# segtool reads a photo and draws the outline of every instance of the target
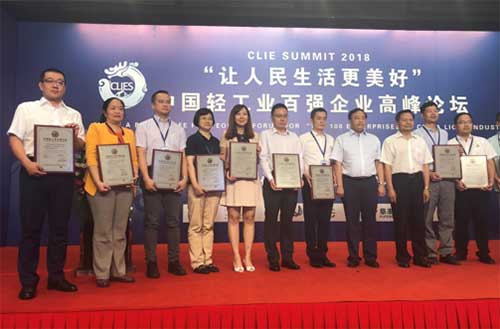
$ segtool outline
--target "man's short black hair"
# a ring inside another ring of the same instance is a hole
[[[328,115],[327,111],[323,108],[319,107],[318,108],[314,108],[311,112],[310,114],[310,118],[313,119],[315,117],[316,113],[320,112],[324,112],[327,116]]]
[[[415,118],[415,114],[410,110],[402,110],[398,112],[397,113],[395,117],[395,119],[398,123],[400,119],[400,118],[403,114],[407,113],[411,114],[413,119]]]
[[[464,113],[458,113],[454,118],[454,124],[456,125],[458,121],[459,118],[464,115],[468,115],[470,118],[472,122],[473,120],[473,118],[471,114],[467,112],[462,112]]]
[[[160,94],[165,94],[169,95],[168,91],[163,90],[159,90],[155,92],[154,92],[151,97],[151,103],[154,103],[157,95]]]
[[[436,106],[434,107],[438,108],[437,104],[435,102],[431,101],[428,101],[424,103],[420,106],[420,112],[423,114],[425,112],[426,108],[433,106]]]
[[[66,80],[65,73],[58,69],[54,68],[48,68],[44,70],[40,73],[40,82],[44,82],[45,76],[46,73],[51,72],[57,73],[62,75],[64,79],[64,80],[66,84]]]
[[[356,108],[351,110],[348,113],[348,120],[351,120],[353,115],[357,112],[362,112],[364,115],[366,120],[367,116],[367,114],[363,109],[359,108]]]
[[[206,108],[199,108],[201,109],[197,110],[194,116],[193,120],[193,124],[197,127],[199,127],[199,123],[200,117],[206,115],[210,114],[212,118],[213,124],[215,124],[215,120],[213,112],[210,109]]]
[[[271,110],[271,115],[272,117],[275,111],[276,110],[280,108],[284,108],[288,113],[288,109],[286,105],[282,103],[276,103],[278,104],[274,104]]]

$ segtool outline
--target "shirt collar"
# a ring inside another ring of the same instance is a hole
[[[360,133],[359,134],[355,131],[353,129],[349,129],[350,134],[353,135],[361,135],[361,134],[365,135],[367,134],[365,129]]]
[[[320,134],[315,131],[312,129],[311,128],[311,132],[312,132],[314,136],[321,136],[325,137],[326,135],[326,133],[324,131]]]
[[[276,128],[273,127],[272,129],[272,133],[274,134],[285,135],[289,135],[290,131],[289,133],[288,127],[286,130],[284,134],[279,132]]]
[[[457,140],[461,141],[465,143],[466,142],[462,137],[457,134],[456,136]],[[468,137],[467,142],[469,142],[473,137],[473,136],[471,133]]]
[[[40,102],[41,106],[43,106],[47,104],[50,104],[52,107],[52,105],[45,97],[41,97]],[[61,102],[57,108],[61,108],[68,109],[66,105],[62,99]]]
[[[398,130],[396,133],[396,137],[401,138],[403,137],[403,134]],[[412,138],[417,138],[417,134],[416,136],[415,134],[412,130],[411,135]]]
[[[164,123],[170,123],[171,121],[169,117],[166,121],[159,116],[155,114],[153,116],[157,122]]]

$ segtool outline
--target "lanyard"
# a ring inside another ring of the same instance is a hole
[[[117,136],[119,144],[125,144],[125,142],[123,138],[124,134],[122,127],[120,127],[120,134],[118,134],[107,124],[109,123],[105,123],[110,133]]]
[[[313,133],[312,130],[310,133],[315,141],[323,157],[324,160],[325,156],[327,143],[327,138],[325,134],[324,138],[325,136],[324,148],[322,149],[317,139]]]
[[[213,154],[212,149],[212,147],[208,144],[210,140],[207,140],[204,135],[202,135],[198,130],[198,135],[199,133],[202,139],[202,143],[204,147],[207,152],[207,154]],[[211,134],[210,135],[211,137]]]
[[[468,152],[465,151],[465,147],[462,145],[458,139],[458,137],[455,137],[456,140],[462,147],[466,155],[469,155],[472,149],[473,144],[474,140],[472,136],[471,138],[471,141]]]
[[[166,142],[166,140],[168,136],[171,125],[171,121],[169,119],[168,121],[169,125],[167,130],[164,136],[161,130],[160,126],[156,119],[156,118],[153,117],[153,119],[156,125],[157,126],[161,136],[165,146]]]
[[[440,137],[441,137],[439,128],[437,126],[438,140],[437,144],[436,143],[432,135],[428,129],[424,126],[422,126],[422,127],[430,138],[433,144],[433,145],[440,145]]]

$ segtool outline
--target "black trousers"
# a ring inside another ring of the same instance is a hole
[[[328,250],[327,245],[331,215],[333,204],[333,200],[311,200],[311,188],[306,178],[304,176],[304,185],[302,189],[304,216],[305,237],[306,245],[306,251],[307,255],[311,261],[320,261],[324,259]]]
[[[272,190],[269,183],[266,178],[263,187],[263,194],[265,209],[264,236],[265,247],[269,264],[274,264],[279,263],[280,257],[276,244],[279,238],[280,244],[280,250],[283,261],[291,261],[293,258],[293,242],[292,221],[297,201],[298,192],[290,189],[279,191]],[[280,222],[278,225],[278,213],[280,213]]]
[[[346,216],[347,226],[346,232],[349,256],[348,261],[359,261],[359,242],[363,239],[363,255],[365,260],[376,260],[377,256],[376,221],[376,215],[378,199],[378,184],[375,176],[364,178],[353,178],[343,174],[344,197],[342,199]]]
[[[40,243],[42,228],[46,217],[48,222],[48,235],[47,266],[49,279],[56,280],[64,277],[63,269],[65,264],[68,232],[68,224],[70,217],[73,192],[73,175],[59,175],[49,174],[45,176],[29,176],[25,168],[20,169],[20,202],[21,238],[18,250],[18,270],[20,281],[23,286],[36,286],[39,280],[37,269],[39,259]]]
[[[423,196],[424,184],[422,172],[412,174],[392,174],[393,185],[397,196],[396,203],[391,203],[394,221],[396,249],[396,260],[399,262],[408,262],[411,258],[407,249],[407,243],[408,235],[410,232],[414,257],[419,260],[427,256],[425,241],[425,225]]]
[[[460,191],[456,190],[455,207],[455,245],[457,255],[463,256],[467,256],[468,250],[469,236],[468,232],[470,222],[472,222],[474,226],[476,241],[480,257],[485,257],[489,255],[488,240],[488,212],[489,192],[478,190],[480,189],[469,189],[471,190]]]

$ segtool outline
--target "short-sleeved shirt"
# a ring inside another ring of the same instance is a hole
[[[489,142],[485,138],[477,136],[470,135],[466,142],[461,136],[457,136],[449,140],[448,143],[450,145],[461,145],[466,155],[486,155],[488,160],[495,158],[496,154],[493,148]]]
[[[85,140],[85,129],[83,125],[81,114],[74,109],[61,102],[56,108],[46,99],[43,96],[40,100],[21,103],[16,109],[13,120],[7,134],[17,136],[22,142],[27,156],[34,156],[34,125],[50,125],[63,126],[72,123],[76,123],[79,127],[78,139]]]
[[[432,156],[424,140],[413,132],[408,140],[398,131],[397,133],[390,136],[383,143],[380,161],[384,163],[392,166],[392,174],[403,173],[412,174],[421,171],[424,164],[429,164],[433,162]]]
[[[303,134],[299,138],[302,145],[304,168],[304,172],[309,172],[309,165],[316,165],[329,164],[331,155],[334,145],[334,138],[330,135],[325,133],[319,134],[313,130]]]
[[[375,161],[380,159],[380,141],[376,136],[365,131],[358,133],[351,129],[350,131],[338,136],[332,154],[332,159],[341,163],[343,174],[353,177],[367,177],[376,175],[376,170]]]
[[[135,134],[136,136],[136,146],[146,149],[146,153],[147,165],[150,166],[152,162],[153,149],[160,149],[181,152],[186,148],[186,135],[183,127],[171,120],[162,121],[157,115],[138,124]]]
[[[445,130],[439,127],[435,130],[430,129],[424,126],[422,126],[413,132],[419,136],[423,138],[427,145],[432,155],[433,147],[435,145],[446,145],[448,141],[448,132]],[[434,170],[432,164],[428,167],[432,170]]]
[[[202,135],[198,130],[197,132],[187,138],[185,151],[187,156],[201,155],[220,154],[220,142],[217,138],[212,135],[210,139],[208,139]]]

